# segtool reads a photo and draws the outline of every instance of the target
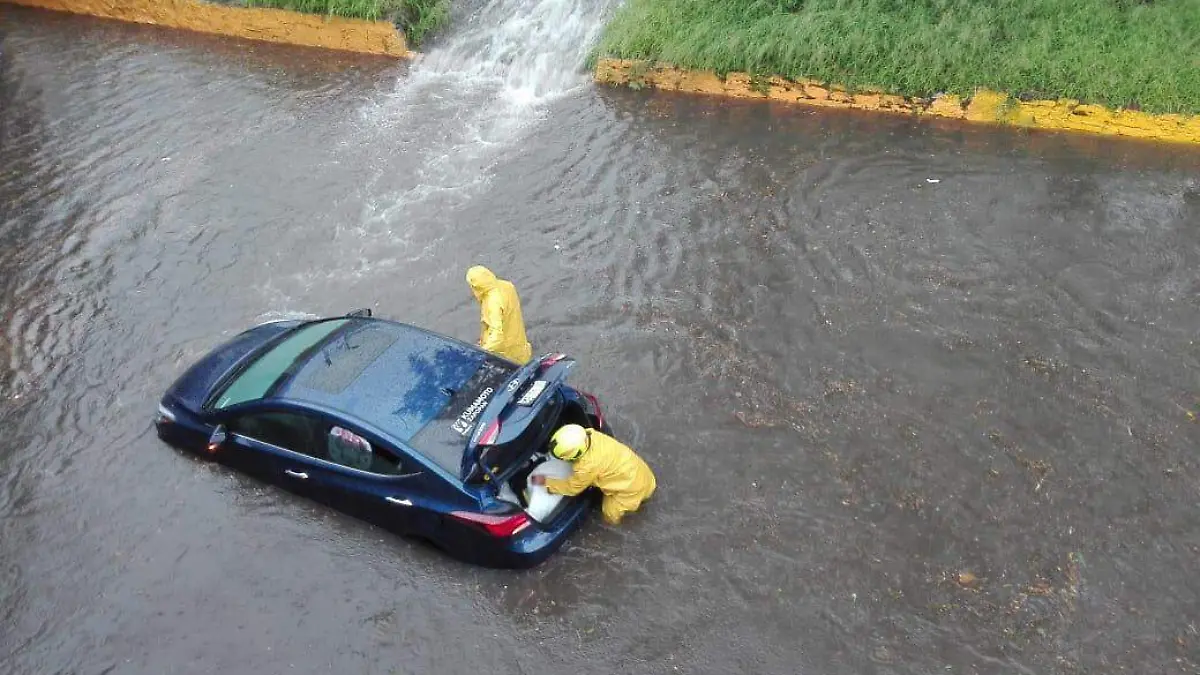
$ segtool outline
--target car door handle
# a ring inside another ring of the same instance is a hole
[[[386,497],[386,501],[393,504],[404,506],[412,506],[412,502],[407,499],[401,499],[394,497],[388,496],[390,497]]]
[[[308,479],[308,474],[304,472],[299,472],[288,469],[284,471],[288,475],[295,478],[304,479]]]

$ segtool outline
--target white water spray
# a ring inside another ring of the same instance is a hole
[[[584,68],[588,53],[598,38],[612,0],[494,0],[455,20],[440,43],[416,61],[408,75],[400,79],[394,92],[363,111],[370,128],[384,128],[393,151],[413,153],[415,170],[411,182],[399,191],[370,190],[362,222],[364,232],[398,236],[392,227],[412,205],[433,199],[453,203],[478,193],[488,182],[493,168],[545,115],[549,105],[591,82]]]
[[[582,70],[588,51],[599,36],[607,6],[603,0],[503,0],[487,3],[470,17],[444,44],[430,53],[419,65],[415,76],[455,75],[478,84],[496,87],[503,99],[515,105],[533,105],[562,95],[586,82],[587,78]]]

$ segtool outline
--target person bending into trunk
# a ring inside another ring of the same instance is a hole
[[[481,314],[481,329],[478,344],[483,349],[522,365],[532,358],[532,348],[526,337],[520,300],[514,285],[508,281],[500,279],[485,266],[472,266],[467,273],[467,280],[474,296],[480,304]]]
[[[617,526],[625,514],[637,510],[642,502],[650,498],[656,488],[656,480],[649,466],[627,446],[599,431],[572,424],[561,427],[553,436],[550,445],[551,454],[574,465],[572,475],[564,479],[547,478],[537,474],[529,480],[535,485],[544,485],[548,492],[568,496],[577,495],[593,485],[603,492],[602,512],[605,522]]]

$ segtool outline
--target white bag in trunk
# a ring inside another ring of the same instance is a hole
[[[559,495],[549,493],[544,486],[536,486],[529,483],[527,478],[525,494],[527,504],[526,513],[531,517],[540,522],[555,509],[564,497]],[[543,475],[550,478],[567,478],[573,473],[572,464],[550,456],[546,461],[538,465],[529,475],[531,477],[535,475]]]

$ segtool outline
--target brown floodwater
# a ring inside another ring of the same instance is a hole
[[[459,17],[451,33],[414,64],[178,33],[0,6],[0,671],[4,673],[800,673],[816,675],[968,673],[1200,673],[1200,150],[599,88],[580,69],[606,8],[568,0],[501,0]],[[563,350],[581,360],[574,381],[606,401],[617,432],[653,465],[661,485],[655,500],[616,530],[591,519],[553,559],[526,573],[480,569],[163,445],[149,426],[159,395],[193,358],[256,321],[371,307],[379,314],[471,339],[479,319],[463,275],[479,261],[518,284],[536,351]]]

